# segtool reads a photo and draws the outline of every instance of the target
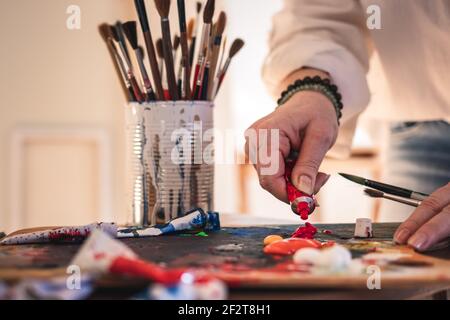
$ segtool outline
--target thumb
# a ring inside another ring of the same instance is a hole
[[[314,193],[314,188],[316,183],[316,179],[320,165],[331,145],[333,140],[332,138],[328,136],[327,132],[322,132],[318,128],[311,130],[307,129],[302,142],[300,153],[292,172],[291,179],[295,186],[301,191],[310,195]]]

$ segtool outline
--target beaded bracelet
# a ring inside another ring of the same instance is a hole
[[[312,77],[306,77],[303,79],[296,80],[294,83],[288,86],[287,90],[283,91],[280,98],[277,102],[279,107],[285,103],[296,93],[302,91],[314,91],[319,92],[326,96],[332,103],[335,109],[337,117],[338,125],[342,116],[342,110],[343,106],[342,101],[342,97],[338,90],[337,86],[331,83],[329,79],[323,79],[318,76]]]

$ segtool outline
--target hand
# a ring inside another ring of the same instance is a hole
[[[259,141],[254,142],[247,139],[246,148],[246,156],[257,154],[259,149],[267,147],[267,153],[276,163],[276,173],[268,175],[261,174],[261,169],[268,165],[262,164],[259,158],[255,159],[254,165],[258,173],[260,185],[280,200],[287,202],[286,185],[284,177],[285,167],[284,162],[291,150],[299,150],[299,156],[292,171],[291,181],[298,189],[308,194],[316,193],[328,179],[329,175],[318,173],[319,167],[326,153],[334,143],[337,137],[338,127],[336,112],[331,102],[321,93],[310,91],[302,91],[297,93],[283,105],[267,116],[254,123],[248,130],[255,130],[259,138],[258,131],[264,129],[279,129],[279,150],[270,150],[270,143],[266,141]]]
[[[448,184],[438,189],[422,202],[420,206],[415,210],[407,220],[400,225],[394,236],[394,240],[400,244],[407,244],[419,251],[423,251],[428,249],[433,245],[450,236],[450,182]]]

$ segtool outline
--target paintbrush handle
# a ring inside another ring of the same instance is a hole
[[[177,86],[174,67],[173,54],[172,55],[173,50],[171,40],[171,36],[169,20],[166,18],[161,20],[161,26],[163,38],[163,46],[164,60],[166,67],[166,72],[169,90],[170,96],[172,100],[179,100]]]
[[[195,52],[196,41],[196,37],[195,35],[192,39],[190,47],[189,56],[189,66],[192,67],[193,65],[194,58]]]
[[[150,31],[148,31],[144,33],[144,38],[149,59],[151,72],[153,80],[153,85],[154,83],[157,98],[163,100],[164,98],[164,93],[162,85],[161,75],[159,70],[158,63],[156,57],[156,53],[154,48],[153,43],[152,37]]]
[[[207,96],[208,100],[213,100],[213,94],[215,75],[218,61],[218,57],[220,49],[220,46],[221,40],[217,40],[214,44],[211,55],[211,59],[209,71],[208,91]]]
[[[367,179],[365,181],[365,185],[369,187],[389,194],[406,198],[408,198],[421,201],[428,197],[429,195],[416,192],[400,187],[395,186],[375,181]]]
[[[416,207],[418,207],[421,203],[421,201],[414,200],[397,196],[393,195],[385,194],[384,192],[383,197],[384,198],[393,201]]]
[[[163,100],[164,98],[164,93],[162,85],[161,76],[160,71],[159,73],[158,63],[156,58],[156,54],[150,29],[144,0],[135,0],[135,5],[138,15],[140,21],[141,27],[143,33],[149,61],[151,72],[156,93],[156,98]]]
[[[183,82],[189,84],[184,86],[184,95],[185,97],[189,97],[191,96],[191,92],[189,83],[190,83],[191,72],[191,68],[188,61],[189,57],[189,50],[187,40],[187,36],[186,32],[182,32],[180,38],[180,42],[182,54],[181,63],[182,67],[184,70],[184,77]]]
[[[129,79],[131,86],[133,90],[134,95],[137,101],[137,102],[141,103],[144,102],[144,98],[138,84],[134,75],[130,74],[129,75]]]

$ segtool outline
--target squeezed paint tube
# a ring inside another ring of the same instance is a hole
[[[161,284],[168,287],[175,286],[181,283],[192,284],[200,284],[216,280],[207,273],[185,268],[169,269],[148,261],[141,260],[132,250],[119,240],[113,238],[99,230],[95,230],[92,234],[86,241],[71,262],[72,265],[76,265],[80,268],[81,272],[86,272],[92,274],[111,274],[115,275],[136,277],[149,280],[155,283]]]
[[[92,223],[92,224],[81,226],[53,227],[47,227],[21,230],[13,233],[7,236],[0,241],[0,244],[7,245],[38,243],[45,243],[49,242],[56,243],[69,243],[80,242],[87,238],[94,230],[100,230],[113,236],[116,236],[117,232],[117,225],[114,223]]]
[[[216,212],[209,212],[205,213],[200,207],[191,211],[187,212],[185,216],[173,219],[168,223],[162,226],[140,227],[118,228],[117,235],[118,238],[143,237],[164,235],[162,234],[168,234],[180,231],[215,231],[220,230],[220,223],[219,214]]]
[[[156,236],[182,231],[215,231],[220,230],[220,221],[218,212],[205,212],[199,208],[191,211],[187,212],[185,216],[177,218],[162,226],[140,227],[120,227],[119,229],[115,223],[95,223],[83,226],[47,227],[21,230],[13,233],[7,236],[0,241],[1,245],[29,244],[32,243],[72,243],[81,242],[87,238],[94,230],[101,230],[113,237],[124,238]]]

